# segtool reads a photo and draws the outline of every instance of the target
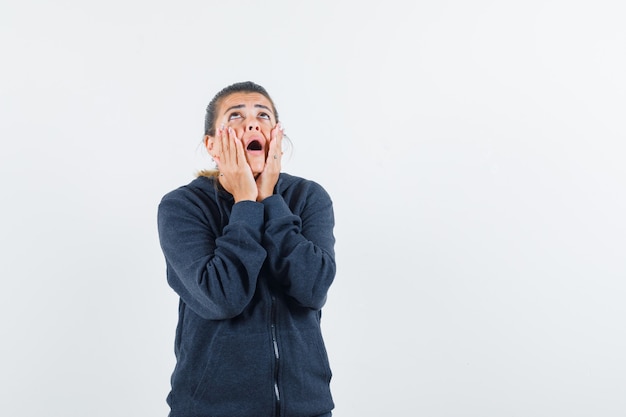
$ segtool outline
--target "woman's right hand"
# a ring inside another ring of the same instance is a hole
[[[214,157],[220,173],[218,177],[221,185],[234,197],[235,203],[246,200],[256,201],[258,193],[258,189],[251,169],[247,162],[245,153],[242,142],[237,138],[233,129],[229,127],[225,128],[223,127],[216,130],[216,147],[218,152]]]

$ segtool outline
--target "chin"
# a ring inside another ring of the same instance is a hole
[[[252,158],[248,157],[247,162],[255,178],[260,174],[262,173],[265,167],[265,157],[261,156],[256,156]]]
[[[264,166],[265,165],[262,165],[258,166],[251,166],[251,169],[253,174],[255,178],[263,172]]]

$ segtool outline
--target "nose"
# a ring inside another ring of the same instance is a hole
[[[249,117],[247,121],[247,130],[252,131],[254,130],[259,131],[260,129],[260,127],[257,119],[253,117]]]

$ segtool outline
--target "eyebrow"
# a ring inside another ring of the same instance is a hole
[[[237,109],[243,108],[246,106],[243,104],[238,104],[240,105],[235,105],[230,107],[224,111],[224,115],[225,114],[232,110]],[[261,108],[266,110],[272,114],[273,116],[273,113],[270,108],[264,105],[259,104],[255,104],[254,107],[257,108]]]

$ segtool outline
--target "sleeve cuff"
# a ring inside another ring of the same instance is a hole
[[[237,203],[233,205],[229,223],[242,222],[252,226],[252,227],[260,229],[263,225],[264,221],[264,206],[260,203],[246,200]]]
[[[286,216],[292,215],[293,214],[281,195],[275,194],[271,196],[266,198],[262,202],[264,209],[266,219],[271,219]]]

